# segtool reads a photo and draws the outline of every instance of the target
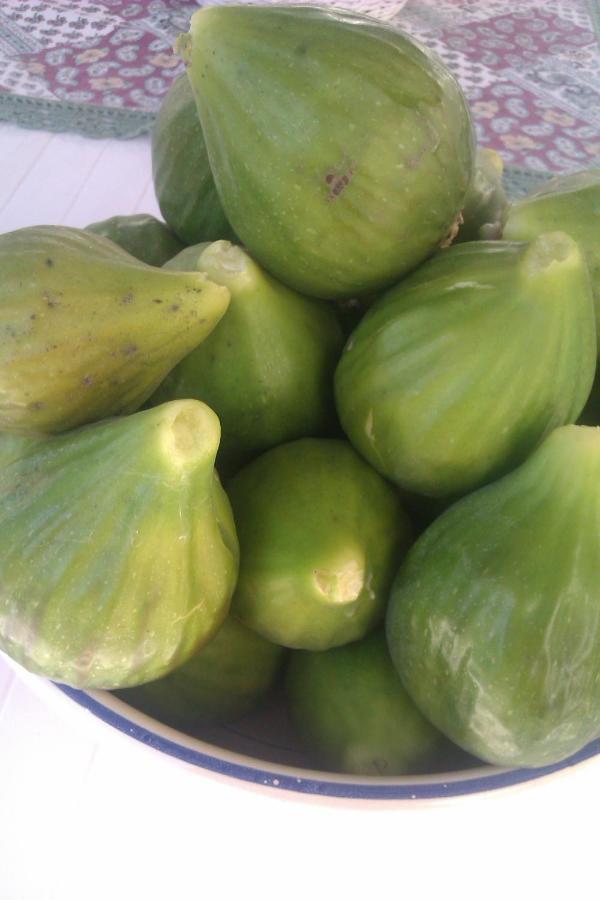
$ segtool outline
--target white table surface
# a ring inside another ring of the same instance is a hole
[[[324,802],[266,789],[254,788],[204,772],[155,753],[67,703],[52,703],[18,676],[0,655],[0,900],[178,900],[191,897],[231,898],[241,894],[266,898],[426,898],[440,896],[470,900],[598,897],[596,804],[600,795],[600,760],[594,760],[555,777],[527,786],[454,801],[412,804],[349,805],[341,801]],[[151,181],[149,143],[145,138],[128,141],[92,140],[73,135],[50,135],[0,123],[0,233],[35,224],[81,225],[119,213],[158,212]]]

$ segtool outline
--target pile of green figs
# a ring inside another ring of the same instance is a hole
[[[280,696],[313,767],[375,776],[440,771],[476,758],[500,766],[541,766],[564,759],[600,735],[600,392],[595,382],[600,295],[600,170],[558,176],[534,194],[510,205],[502,188],[502,162],[494,151],[475,148],[469,111],[456,81],[438,58],[394,27],[354,13],[310,7],[202,7],[175,46],[187,66],[164,100],[152,138],[153,179],[164,223],[148,215],[120,216],[80,229],[43,224],[0,236],[0,648],[32,672],[73,686],[114,690],[124,701],[184,731],[245,716],[270,696]]]

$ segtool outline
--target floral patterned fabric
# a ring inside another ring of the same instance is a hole
[[[390,19],[440,54],[461,82],[471,106],[480,143],[497,149],[508,164],[542,175],[600,164],[600,9],[593,0],[455,0],[346,0],[344,5]],[[75,130],[94,136],[129,136],[149,130],[162,98],[183,67],[171,48],[177,35],[188,28],[189,17],[202,4],[177,0],[148,0],[139,3],[121,0],[3,0],[0,9],[0,118],[56,130]]]

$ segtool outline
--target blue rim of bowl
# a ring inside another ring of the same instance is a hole
[[[542,778],[578,764],[600,754],[600,739],[595,740],[570,757],[555,764],[533,769],[500,769],[491,767],[472,770],[473,775],[463,777],[439,775],[427,780],[417,779],[408,783],[392,783],[378,779],[359,780],[331,779],[324,773],[315,773],[315,777],[299,777],[289,773],[286,766],[273,770],[259,760],[256,767],[211,755],[166,737],[125,717],[86,692],[61,684],[53,683],[61,692],[107,724],[147,746],[189,764],[223,775],[258,785],[319,796],[361,800],[426,800],[462,796],[502,789]]]

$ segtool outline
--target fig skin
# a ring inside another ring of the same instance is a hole
[[[159,678],[186,661],[215,634],[227,614],[238,570],[238,543],[230,506],[213,467],[221,431],[216,415],[199,401],[186,400],[98,423],[57,436],[26,439],[0,434],[0,648],[30,671],[77,687],[115,689]],[[1,452],[6,442],[10,452]]]
[[[234,614],[268,640],[295,649],[323,650],[359,639],[382,621],[395,566],[411,541],[411,528],[395,490],[364,462],[345,441],[305,438],[271,449],[245,467],[228,482],[228,493],[232,504],[241,548],[240,574],[232,604]]]
[[[317,767],[339,772],[380,776],[427,773],[443,768],[447,757],[457,758],[458,752],[452,751],[446,738],[425,719],[406,691],[390,659],[383,629],[379,629],[361,640],[321,652],[292,651],[286,678],[286,692],[291,720]]]
[[[377,301],[348,339],[334,378],[339,421],[354,446],[375,469],[407,491],[432,497],[454,499],[504,474],[523,461],[553,428],[576,421],[590,393],[596,364],[596,344],[593,303],[586,264],[577,245],[567,235],[557,232],[538,237],[530,245],[501,241],[464,243],[442,251]]]
[[[440,516],[415,543],[399,570],[392,589],[387,618],[387,637],[392,658],[407,690],[427,718],[461,748],[494,765],[535,767],[554,764],[576,752],[598,736],[600,717],[600,588],[598,580],[600,501],[600,429],[572,425],[556,429],[522,466],[498,481],[464,498]]]
[[[163,99],[151,137],[152,169],[154,187],[161,213],[172,230],[184,244],[192,245],[201,242],[235,238],[224,212],[215,186],[193,92],[186,73],[175,80]]]
[[[544,232],[561,230],[577,242],[586,258],[595,300],[597,329],[600,337],[600,241],[598,237],[600,230],[600,168],[556,176],[532,193],[510,206],[503,232],[504,240],[530,241]]]
[[[132,215],[119,215],[100,221],[89,224],[85,230],[98,234],[110,240],[139,260],[149,265],[160,267],[170,259],[184,249],[184,245],[163,222],[148,214],[134,214]]]
[[[177,365],[157,390],[151,403],[190,396],[205,402],[220,416],[222,439],[218,457],[219,470],[224,477],[270,447],[304,436],[330,436],[338,432],[332,384],[334,371],[343,347],[342,331],[333,309],[315,299],[302,296],[271,277],[242,249],[225,241],[186,249],[168,264],[170,268],[191,266],[206,275],[212,282],[225,286],[232,295],[228,311],[208,339]]]
[[[188,730],[205,723],[225,723],[233,721],[253,710],[266,696],[273,687],[280,672],[286,650],[266,640],[244,625],[233,616],[229,614],[213,638],[185,663],[163,678],[136,687],[117,692],[121,700],[168,724]]]
[[[214,179],[226,215],[241,243],[274,277],[303,294],[325,298],[347,298],[371,293],[390,284],[428,257],[455,228],[472,175],[474,142],[468,107],[456,81],[438,57],[396,28],[360,14],[312,7],[240,6],[205,7],[193,15],[189,34],[180,36],[176,48],[188,66]]]
[[[598,237],[600,230],[600,168],[556,176],[532,193],[510,206],[503,233],[506,240],[530,240],[542,232],[558,228],[570,235],[579,245],[587,262],[595,304],[597,337],[600,337],[600,241]],[[590,397],[578,421],[586,425],[600,425],[600,380],[597,373]],[[600,353],[600,339],[598,345]]]
[[[230,304],[228,289],[211,283],[201,272],[175,273],[144,264],[104,237],[84,230],[57,226],[38,226],[0,235],[0,335],[0,431],[57,433],[112,415],[132,413],[146,401],[170,370],[211,332]]]

